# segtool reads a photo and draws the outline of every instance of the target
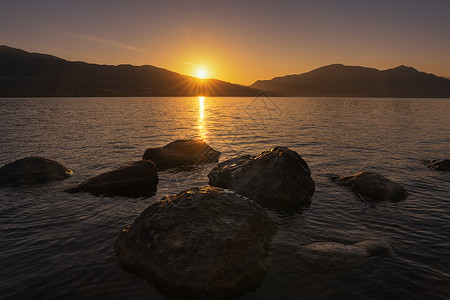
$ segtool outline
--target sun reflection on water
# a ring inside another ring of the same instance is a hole
[[[202,140],[207,141],[207,130],[206,132],[204,117],[205,119],[205,109],[204,105],[205,101],[205,97],[201,97],[203,96],[199,97],[198,96],[199,104],[199,114],[198,125],[199,135]]]
[[[203,122],[204,116],[204,97],[198,97],[199,99],[199,121],[202,122]]]

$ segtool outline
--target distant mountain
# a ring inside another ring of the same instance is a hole
[[[258,90],[244,86],[213,79],[206,79],[202,80],[148,65],[140,66],[125,65],[111,66],[69,61],[49,55],[33,53],[5,46],[0,46],[0,97],[31,97],[66,96],[194,96],[252,96],[257,94]]]
[[[290,75],[282,77],[277,77],[270,80],[259,80],[249,87],[266,91],[270,94],[289,96],[349,97],[450,97],[450,80],[430,74],[418,71],[412,67],[400,66],[395,68],[382,71],[372,68],[368,68],[356,66],[345,66],[341,64],[334,64],[319,68],[309,72],[297,75]]]

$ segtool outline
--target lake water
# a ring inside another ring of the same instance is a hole
[[[223,153],[221,160],[244,154],[254,154],[277,145],[287,146],[299,153],[309,165],[316,187],[311,206],[302,213],[284,214],[268,211],[278,224],[278,231],[273,239],[271,268],[259,288],[244,295],[247,299],[450,299],[450,173],[434,171],[424,167],[423,160],[450,157],[450,99],[266,98],[72,98],[50,99],[0,99],[1,142],[0,165],[28,156],[39,155],[59,161],[73,170],[74,174],[70,179],[43,185],[0,189],[0,299],[164,299],[159,292],[144,280],[121,269],[113,249],[114,237],[150,204],[166,195],[207,184],[207,175],[214,165],[205,165],[190,171],[161,171],[157,195],[150,198],[132,199],[117,197],[96,197],[85,193],[67,194],[63,190],[97,174],[140,159],[147,148],[162,146],[176,139],[201,138]],[[313,267],[306,267],[298,253],[299,246],[322,240],[327,236],[342,241],[357,236],[381,237],[387,239],[396,250],[392,257],[372,257],[359,264],[325,272]],[[410,196],[403,202],[376,204],[362,201],[354,194],[329,180],[330,174],[349,175],[362,170],[377,171],[398,182],[409,191]]]

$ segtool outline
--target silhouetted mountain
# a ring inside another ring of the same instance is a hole
[[[256,95],[258,91],[248,87],[213,79],[206,79],[202,80],[148,65],[141,66],[121,65],[116,66],[67,61],[50,55],[31,53],[25,51],[4,46],[0,46],[0,97],[34,97],[57,96],[197,96],[201,95],[208,96],[251,96]]]
[[[418,71],[412,67],[400,66],[395,68],[382,71],[372,68],[368,68],[356,66],[345,66],[341,64],[335,64],[319,68],[309,72],[297,75],[290,75],[282,77],[277,77],[270,80],[260,80],[251,85],[251,87],[279,95],[290,96],[349,97],[450,97],[450,80],[430,74]]]

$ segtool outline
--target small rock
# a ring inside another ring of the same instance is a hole
[[[5,165],[0,168],[0,185],[24,185],[38,183],[43,183],[51,181],[66,179],[73,173],[70,169],[59,163],[53,160],[40,157],[26,157]]]
[[[380,239],[375,240],[365,240],[352,244],[346,244],[335,242],[318,242],[312,243],[304,247],[300,248],[299,253],[304,260],[323,271],[330,271],[358,264],[364,260],[372,256],[383,256],[390,257],[393,253],[392,247],[387,241]]]
[[[450,159],[445,159],[443,160],[431,160],[426,163],[426,165],[428,168],[440,171],[449,171],[450,169]]]
[[[311,173],[307,164],[300,155],[286,147],[275,147],[269,150],[253,156],[247,155],[228,160],[220,163],[208,174],[210,185],[230,189],[253,200],[259,204],[266,207],[282,210],[287,210],[296,209],[310,205],[311,199],[315,189],[315,184],[311,177]]]
[[[66,191],[70,193],[74,193],[83,191],[91,193],[95,195],[118,196],[133,197],[142,197],[151,196],[155,194],[157,190],[157,185],[159,180],[155,164],[153,162],[146,160],[135,162],[113,170],[96,176],[91,178],[77,186]]]
[[[391,256],[393,252],[392,246],[386,241],[381,239],[376,239],[378,240],[365,240],[354,244],[355,247],[365,250],[368,254],[368,256]]]
[[[407,191],[397,183],[375,172],[361,172],[351,176],[334,178],[333,178],[338,185],[347,186],[355,192],[368,200],[378,201],[376,202],[385,201],[397,202],[406,199],[408,195]]]
[[[233,299],[249,290],[257,287],[267,271],[270,260],[269,249],[275,226],[271,219],[260,206],[248,199],[231,191],[215,187],[208,186],[201,188],[193,188],[163,199],[146,208],[132,225],[122,231],[118,236],[115,243],[115,249],[123,268],[146,279],[169,298],[191,299]]]
[[[178,140],[173,142],[172,142],[161,148],[151,148],[146,150],[143,156],[143,160],[150,160],[154,162],[159,170],[189,165],[196,165],[217,162],[221,153],[212,148],[203,141],[197,140]]]

